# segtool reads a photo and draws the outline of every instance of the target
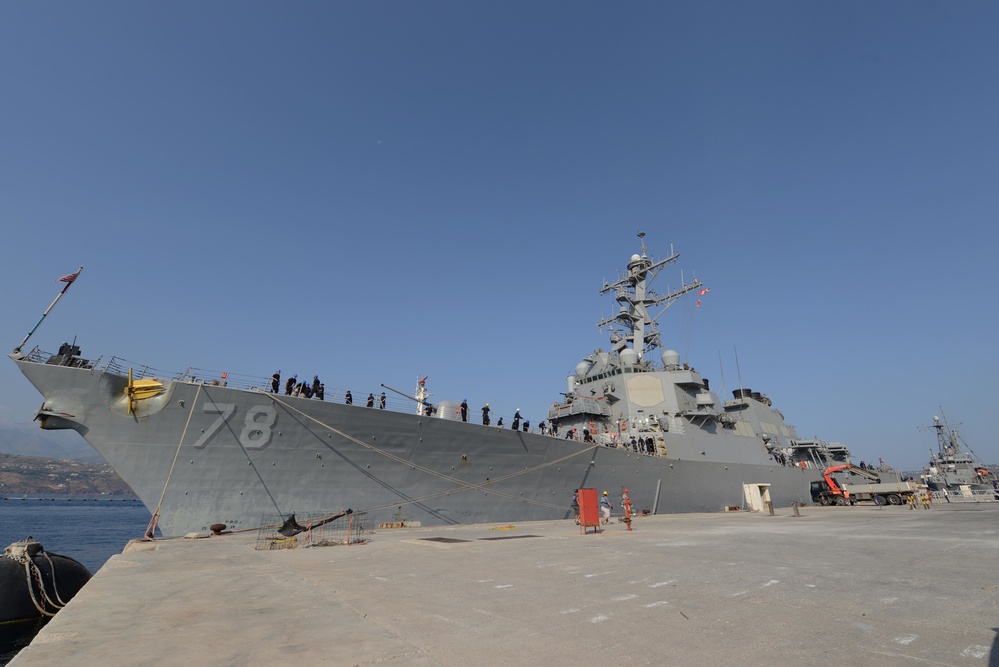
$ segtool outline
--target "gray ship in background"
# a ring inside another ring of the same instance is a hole
[[[937,451],[930,450],[930,460],[921,476],[923,480],[932,491],[941,491],[946,488],[950,492],[967,495],[992,492],[999,501],[999,486],[994,473],[975,457],[966,442],[967,453],[961,446],[962,439],[957,429],[958,424],[948,423],[946,417],[934,416],[932,425],[918,427],[922,430],[934,430],[937,441]],[[940,415],[944,415],[942,407]]]
[[[570,502],[575,488],[593,487],[617,497],[628,487],[635,511],[654,514],[752,509],[810,501],[809,485],[828,467],[850,462],[845,446],[801,438],[765,394],[742,387],[724,401],[698,372],[662,345],[657,319],[674,301],[704,287],[696,280],[660,295],[650,285],[661,269],[677,262],[678,254],[656,261],[647,255],[642,232],[640,252],[632,255],[621,278],[599,290],[616,298],[619,313],[599,324],[610,332],[610,349],[592,352],[569,374],[564,399],[551,406],[545,432],[505,427],[461,421],[457,401],[430,402],[425,386],[419,383],[412,412],[269,392],[267,379],[205,372],[164,373],[117,358],[84,359],[77,344],[63,344],[57,354],[21,350],[33,330],[10,356],[45,399],[36,416],[43,429],[75,429],[104,457],[148,507],[164,536],[175,536],[221,524],[233,529],[257,527],[274,515],[331,514],[346,507],[365,514],[368,527],[383,521],[411,521],[429,525],[557,519],[571,516]]]

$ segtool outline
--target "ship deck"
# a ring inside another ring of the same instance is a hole
[[[999,657],[995,626],[999,599],[992,572],[999,543],[999,505],[955,504],[922,509],[862,507],[802,508],[800,518],[784,507],[774,516],[744,512],[637,517],[630,533],[621,522],[582,536],[572,521],[377,530],[365,544],[276,551],[257,551],[251,534],[134,544],[106,564],[86,587],[11,663],[16,667],[59,664],[143,665],[148,664],[224,665],[324,664],[347,665],[585,664],[761,664],[996,665]]]

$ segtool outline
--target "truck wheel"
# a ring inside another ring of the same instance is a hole
[[[845,506],[849,503],[848,502],[844,497],[841,496],[836,498],[835,503],[836,505],[841,506]]]
[[[890,494],[886,497],[889,504],[898,506],[902,504],[902,498],[897,494]]]

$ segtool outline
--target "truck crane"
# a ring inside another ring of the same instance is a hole
[[[848,464],[828,467],[823,473],[823,479],[811,482],[810,491],[813,501],[821,505],[846,505],[865,500],[885,502],[894,505],[901,505],[907,497],[917,492],[918,487],[909,482],[898,482],[882,483],[879,475],[874,472]],[[831,475],[841,471],[847,471],[851,474],[866,478],[869,481],[865,484],[852,484],[840,483]]]

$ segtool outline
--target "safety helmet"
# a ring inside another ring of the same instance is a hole
[[[605,491],[604,490],[603,495],[608,495],[608,493],[609,492]]]

